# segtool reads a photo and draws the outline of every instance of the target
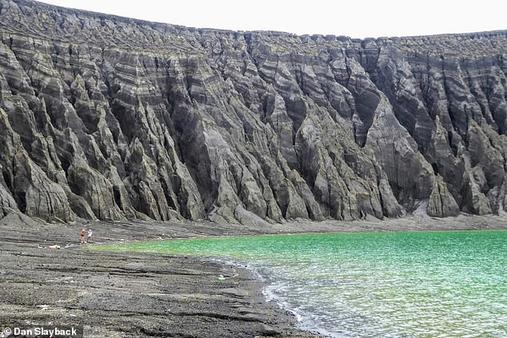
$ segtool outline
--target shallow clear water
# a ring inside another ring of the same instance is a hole
[[[435,337],[439,336],[472,337],[507,337],[507,231],[464,231],[460,232],[405,232],[349,233],[258,236],[163,241],[129,244],[128,250],[161,252],[219,257],[249,264],[267,280],[267,294],[300,316],[303,327],[338,337],[372,336],[395,337]],[[115,249],[125,249],[122,244]]]

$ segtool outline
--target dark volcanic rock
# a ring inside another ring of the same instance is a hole
[[[506,207],[507,124],[506,75],[507,32],[359,40],[329,36],[301,36],[271,32],[236,32],[187,28],[60,8],[25,0],[0,0],[0,217],[15,209],[45,219],[70,221],[74,216],[114,220],[130,218],[169,220],[182,218],[258,224],[298,218],[320,220],[327,218],[346,219],[397,217],[426,204],[428,215],[443,217],[465,212],[479,214],[498,213]]]

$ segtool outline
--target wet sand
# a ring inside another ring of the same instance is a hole
[[[135,223],[77,222],[73,224],[49,224],[13,214],[0,221],[0,326],[15,322],[30,324],[84,325],[86,337],[308,337],[313,334],[296,329],[294,317],[271,302],[266,302],[262,294],[262,283],[245,269],[199,258],[149,254],[115,253],[89,250],[87,246],[79,246],[79,228],[90,227],[94,230],[94,244],[154,239],[306,232],[489,229],[507,228],[506,216],[466,217],[435,219],[416,217],[384,221],[370,220],[351,222],[296,222],[263,226],[221,225],[210,223],[173,223],[141,222]],[[49,249],[50,245],[61,245],[61,250]]]

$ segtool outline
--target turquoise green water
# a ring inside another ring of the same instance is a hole
[[[337,337],[371,336],[396,337],[507,337],[507,231],[467,231],[463,232],[409,232],[349,233],[255,236],[147,242],[115,246],[114,250],[154,251],[158,252],[219,257],[247,264],[261,275],[267,283],[266,294],[297,314],[302,327]]]

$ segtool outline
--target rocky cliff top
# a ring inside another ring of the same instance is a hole
[[[456,34],[445,34],[425,36],[397,37],[388,37],[357,39],[344,36],[324,35],[298,35],[289,33],[272,31],[236,31],[202,28],[195,28],[123,17],[94,12],[54,6],[30,0],[14,0],[0,2],[0,13],[4,16],[0,25],[5,31],[38,37],[77,43],[81,42],[97,44],[106,47],[116,46],[122,48],[133,48],[142,50],[171,51],[177,46],[188,52],[199,52],[200,46],[197,42],[210,35],[220,38],[233,38],[258,36],[268,40],[275,39],[275,43],[292,49],[298,45],[302,48],[319,48],[324,45],[333,48],[380,48],[384,46],[394,45],[409,53],[481,56],[496,53],[504,54],[507,47],[507,30]]]
[[[46,219],[73,220],[76,216],[93,219],[208,219],[218,222],[257,224],[300,218],[317,220],[397,217],[411,211],[442,217],[464,212],[478,214],[501,213],[507,205],[506,190],[507,127],[506,74],[507,31],[429,36],[368,39],[269,32],[240,32],[182,27],[56,7],[28,0],[0,0],[0,216],[14,211]]]

